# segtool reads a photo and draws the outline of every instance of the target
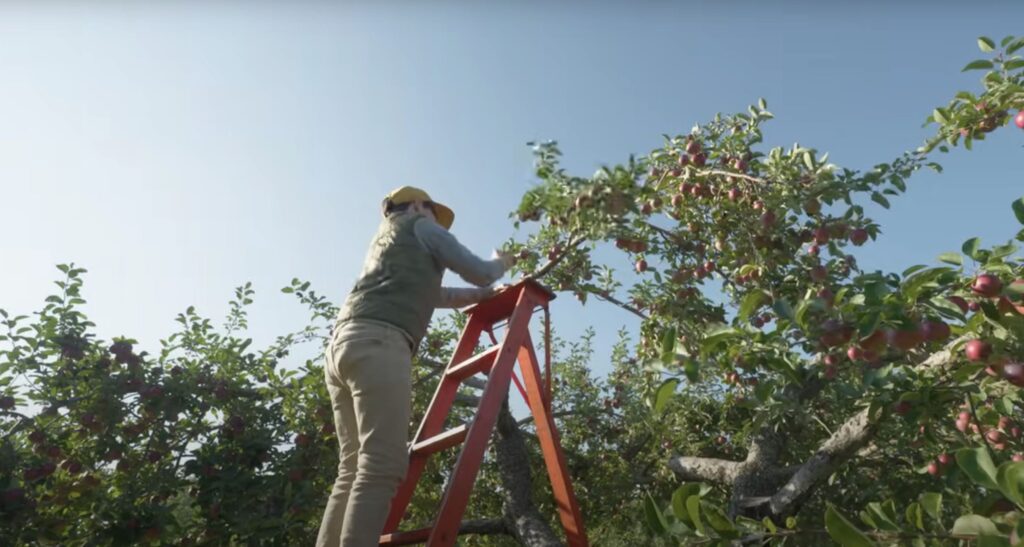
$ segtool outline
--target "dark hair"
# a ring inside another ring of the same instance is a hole
[[[382,208],[384,216],[388,216],[394,213],[405,211],[411,206],[412,202],[408,202],[397,204],[389,199],[385,199],[382,204]]]
[[[389,216],[393,213],[402,212],[408,210],[411,206],[413,202],[406,202],[397,204],[386,198],[382,203],[382,210],[385,217]],[[427,207],[436,215],[436,210],[432,201],[423,201],[424,205]]]

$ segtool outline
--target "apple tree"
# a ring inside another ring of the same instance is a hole
[[[999,67],[985,78],[986,92],[979,98],[960,93],[952,105],[933,114],[942,138],[864,172],[841,168],[809,146],[763,148],[763,127],[772,117],[763,99],[743,113],[719,116],[685,134],[665,136],[663,147],[619,165],[604,167],[589,177],[568,174],[560,165],[556,143],[535,144],[537,186],[526,193],[517,211],[518,221],[540,224],[520,248],[523,270],[584,301],[599,300],[620,307],[639,320],[636,377],[661,380],[649,392],[652,410],[687,415],[692,397],[679,387],[709,382],[725,387],[716,402],[741,417],[724,429],[703,432],[731,452],[712,455],[665,452],[665,463],[683,483],[666,510],[661,499],[649,498],[645,512],[654,530],[671,535],[737,538],[751,533],[784,539],[798,533],[823,534],[834,516],[867,503],[889,497],[902,508],[916,502],[930,480],[958,481],[950,452],[984,443],[1006,460],[1021,449],[1017,387],[1024,383],[1024,271],[1014,242],[987,247],[973,237],[958,252],[941,256],[942,265],[917,265],[897,273],[861,271],[854,254],[881,234],[881,227],[864,213],[868,200],[888,209],[918,169],[942,169],[928,155],[962,138],[965,145],[1009,121],[1008,109],[1022,107],[1020,41],[1008,37],[995,61],[972,63],[973,68]],[[616,271],[609,243],[625,256],[631,271]],[[1024,222],[1024,200],[1002,210]],[[961,481],[963,495],[954,511],[970,506],[969,483]],[[726,494],[721,508],[710,499],[712,485]]]

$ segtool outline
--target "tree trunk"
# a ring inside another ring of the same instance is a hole
[[[562,547],[563,543],[548,524],[548,520],[539,512],[532,498],[532,477],[529,455],[523,435],[509,409],[507,397],[498,416],[495,435],[496,439],[495,446],[497,465],[505,496],[504,511],[504,518],[513,535],[522,545],[530,547]]]

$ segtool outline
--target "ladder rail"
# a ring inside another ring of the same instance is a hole
[[[502,402],[507,395],[512,374],[520,350],[528,334],[527,328],[531,313],[529,307],[533,297],[526,291],[522,291],[510,319],[509,326],[501,343],[499,353],[491,372],[476,415],[472,421],[442,501],[438,515],[427,543],[428,547],[450,547],[454,545],[465,509],[498,415]]]
[[[587,547],[588,543],[579,506],[574,494],[551,410],[551,366],[549,302],[555,295],[534,280],[525,280],[466,311],[469,317],[455,350],[439,381],[438,386],[409,448],[410,468],[394,496],[379,545],[403,545],[426,542],[429,547],[451,547],[456,542],[464,513],[500,410],[513,381],[531,410],[559,514],[569,547]],[[431,454],[460,443],[462,447],[446,486],[439,509],[430,527],[402,532],[397,531]],[[474,416],[468,423],[443,431],[459,388],[465,380],[478,372],[488,376]],[[530,318],[539,310],[543,310],[545,352],[543,373],[537,359],[529,329]],[[494,346],[474,355],[483,333],[487,332]],[[494,334],[494,329],[499,323],[506,327],[501,343]],[[517,363],[522,371],[522,381],[515,371]]]
[[[412,449],[418,443],[435,436],[440,433],[458,390],[458,382],[449,381],[443,374],[410,447],[410,462],[406,474],[392,499],[392,504],[383,530],[386,535],[396,531],[412,498],[415,488],[426,465],[427,455],[414,453]],[[471,316],[464,327],[455,350],[446,369],[471,357],[477,345],[484,326],[483,321]]]

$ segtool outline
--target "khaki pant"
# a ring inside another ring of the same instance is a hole
[[[390,502],[407,470],[408,464],[407,444],[411,406],[411,348],[406,335],[397,328],[375,323],[351,322],[340,325],[326,354],[325,377],[331,399],[340,449],[338,474],[326,506],[316,545],[320,547],[364,547],[377,546],[390,506]]]

